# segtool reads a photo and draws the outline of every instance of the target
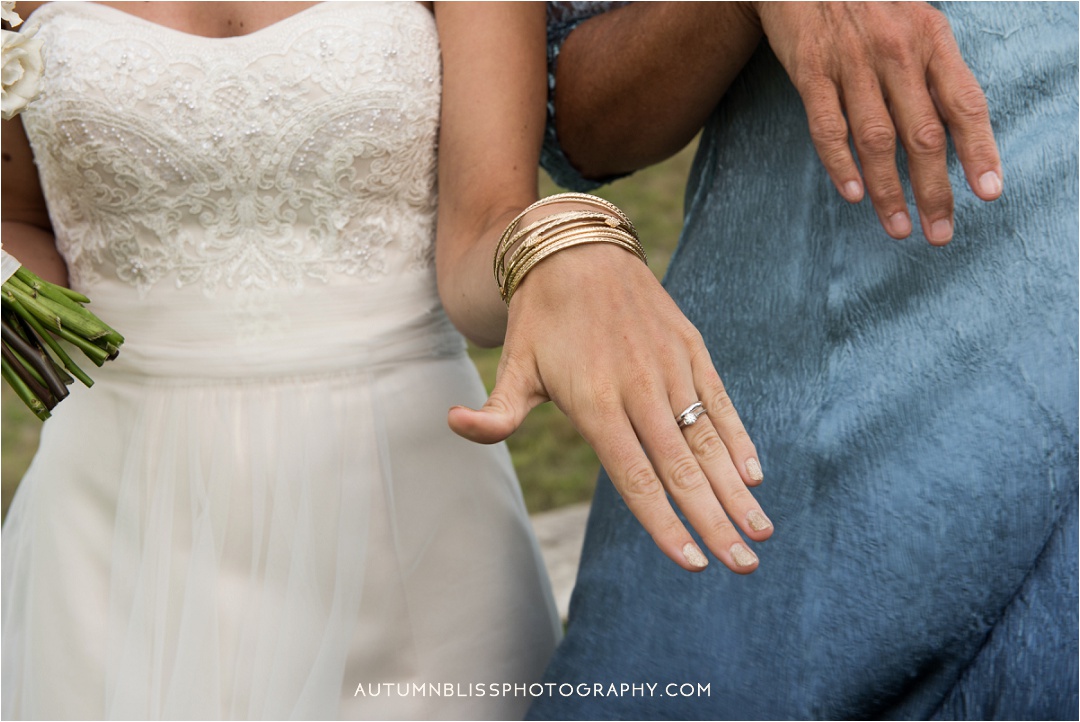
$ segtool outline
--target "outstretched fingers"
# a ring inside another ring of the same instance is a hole
[[[763,541],[772,535],[773,526],[733,466],[731,458],[712,422],[703,417],[692,425],[684,428],[683,433],[690,448],[709,482],[715,497],[719,500],[725,511],[739,528],[754,541]]]
[[[709,565],[707,558],[676,514],[667,498],[664,486],[647,456],[629,419],[621,409],[611,409],[609,413],[601,413],[592,424],[580,428],[581,433],[594,449],[616,488],[631,511],[664,554],[687,571],[701,571]]]
[[[758,559],[743,540],[733,520],[747,527],[750,513],[756,506],[752,496],[736,474],[722,443],[710,443],[709,439],[717,436],[709,433],[707,416],[702,416],[691,426],[681,430],[672,415],[665,419],[659,411],[643,417],[637,432],[672,498],[713,554],[735,573],[749,573],[758,567]],[[694,440],[690,444],[687,435]]]
[[[734,465],[731,452],[720,436],[709,417],[712,412],[695,400],[691,375],[686,373],[683,379],[670,379],[676,390],[670,393],[668,384],[638,384],[635,395],[625,400],[627,415],[659,481],[711,552],[730,569],[738,573],[748,573],[757,568],[758,560],[740,535],[740,530],[756,542],[770,537],[772,525],[761,510]],[[740,435],[734,426],[742,427],[729,403],[725,406],[720,403],[716,389],[723,390],[717,376],[708,398],[717,408],[740,459],[757,459],[745,431]],[[685,408],[684,424],[681,428],[678,416]]]
[[[931,244],[944,245],[952,239],[954,226],[953,209],[954,201],[947,169],[947,138],[946,129],[927,89],[924,70],[921,64],[911,63],[889,80],[887,88],[898,133],[907,154],[911,183],[924,235]]]
[[[896,165],[896,129],[882,94],[882,89],[876,76],[867,68],[853,68],[844,82],[845,105],[855,146],[863,171],[867,192],[883,227],[890,236],[902,240],[911,234],[912,224]]]
[[[701,459],[691,446],[675,419],[671,399],[664,397],[638,399],[638,403],[629,409],[634,429],[665,488],[707,547],[731,571],[743,573],[753,572],[757,567],[757,557],[746,545],[731,519],[746,518],[746,509],[755,502],[729,462],[722,461],[728,455],[722,444],[699,445],[698,451],[705,453],[708,461]],[[699,425],[708,426],[707,416],[701,416],[688,430]],[[737,485],[742,493],[729,493]],[[700,440],[707,437],[699,432],[696,438]],[[687,402],[679,411],[689,407]]]

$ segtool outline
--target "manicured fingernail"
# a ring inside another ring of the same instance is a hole
[[[761,531],[772,527],[773,526],[770,520],[760,510],[754,509],[747,513],[747,521],[752,530],[757,531]]]
[[[747,473],[751,480],[759,482],[763,480],[763,473],[760,465],[757,459],[752,458],[746,461],[745,466]]]
[[[943,243],[949,241],[953,235],[953,227],[952,222],[946,219],[942,219],[932,223],[930,229],[930,241],[937,243]]]
[[[909,215],[905,212],[898,212],[888,218],[888,226],[891,235],[898,237],[907,237],[911,232],[911,221]]]
[[[734,561],[737,566],[742,567],[753,566],[758,560],[755,554],[744,545],[740,543],[735,543],[730,548],[730,552]]]
[[[1002,191],[1003,185],[1000,176],[994,171],[989,171],[980,176],[979,181],[979,187],[984,196],[997,197]]]
[[[856,181],[849,181],[843,185],[843,192],[845,199],[851,202],[857,202],[862,197],[862,189],[860,184]]]
[[[698,569],[703,569],[708,565],[708,561],[696,544],[689,542],[682,548],[683,555],[689,565]]]

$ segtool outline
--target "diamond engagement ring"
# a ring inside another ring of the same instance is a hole
[[[676,417],[679,428],[685,428],[695,424],[700,417],[707,414],[707,410],[701,402],[695,402]]]

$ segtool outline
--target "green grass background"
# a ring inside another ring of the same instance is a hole
[[[508,443],[521,483],[527,507],[533,513],[588,500],[591,496],[599,466],[594,454],[565,417],[549,402],[535,409]],[[595,192],[622,208],[636,224],[648,254],[651,268],[661,278],[676,245],[682,222],[683,194],[695,143],[668,161],[616,182]],[[2,509],[5,514],[18,484],[36,449],[41,424],[4,384],[0,404],[0,445],[2,449]],[[498,349],[474,349],[469,350],[489,391],[493,386],[500,353]],[[541,173],[541,196],[560,191],[545,175]]]

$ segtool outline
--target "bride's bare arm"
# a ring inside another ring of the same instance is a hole
[[[2,121],[2,180],[2,201],[0,205],[1,235],[4,249],[44,279],[67,286],[67,269],[55,246],[55,240],[30,146],[19,118],[7,121]]]
[[[439,146],[439,187],[437,255],[440,293],[452,321],[473,341],[486,347],[503,343],[507,313],[490,271],[497,237],[516,214],[536,199],[538,158],[544,123],[544,8],[542,3],[450,3],[436,3],[435,10],[443,59],[443,94]]]
[[[712,553],[731,569],[742,574],[755,570],[758,561],[740,537],[739,529],[755,542],[767,539],[773,529],[747,488],[762,480],[757,457],[699,335],[639,258],[622,248],[598,244],[567,248],[541,261],[522,282],[507,310],[492,276],[492,260],[499,235],[511,219],[536,198],[537,165],[544,117],[545,83],[544,10],[542,3],[435,4],[443,56],[443,100],[440,140],[437,260],[440,293],[453,323],[475,342],[492,345],[505,342],[496,388],[482,410],[452,408],[448,422],[458,434],[487,444],[508,437],[535,405],[552,399],[568,416],[597,453],[626,502],[666,555],[687,570],[701,570],[707,561],[666,498],[669,492]],[[700,398],[710,413],[683,431],[674,416]],[[542,215],[575,207],[564,203],[533,212]]]

